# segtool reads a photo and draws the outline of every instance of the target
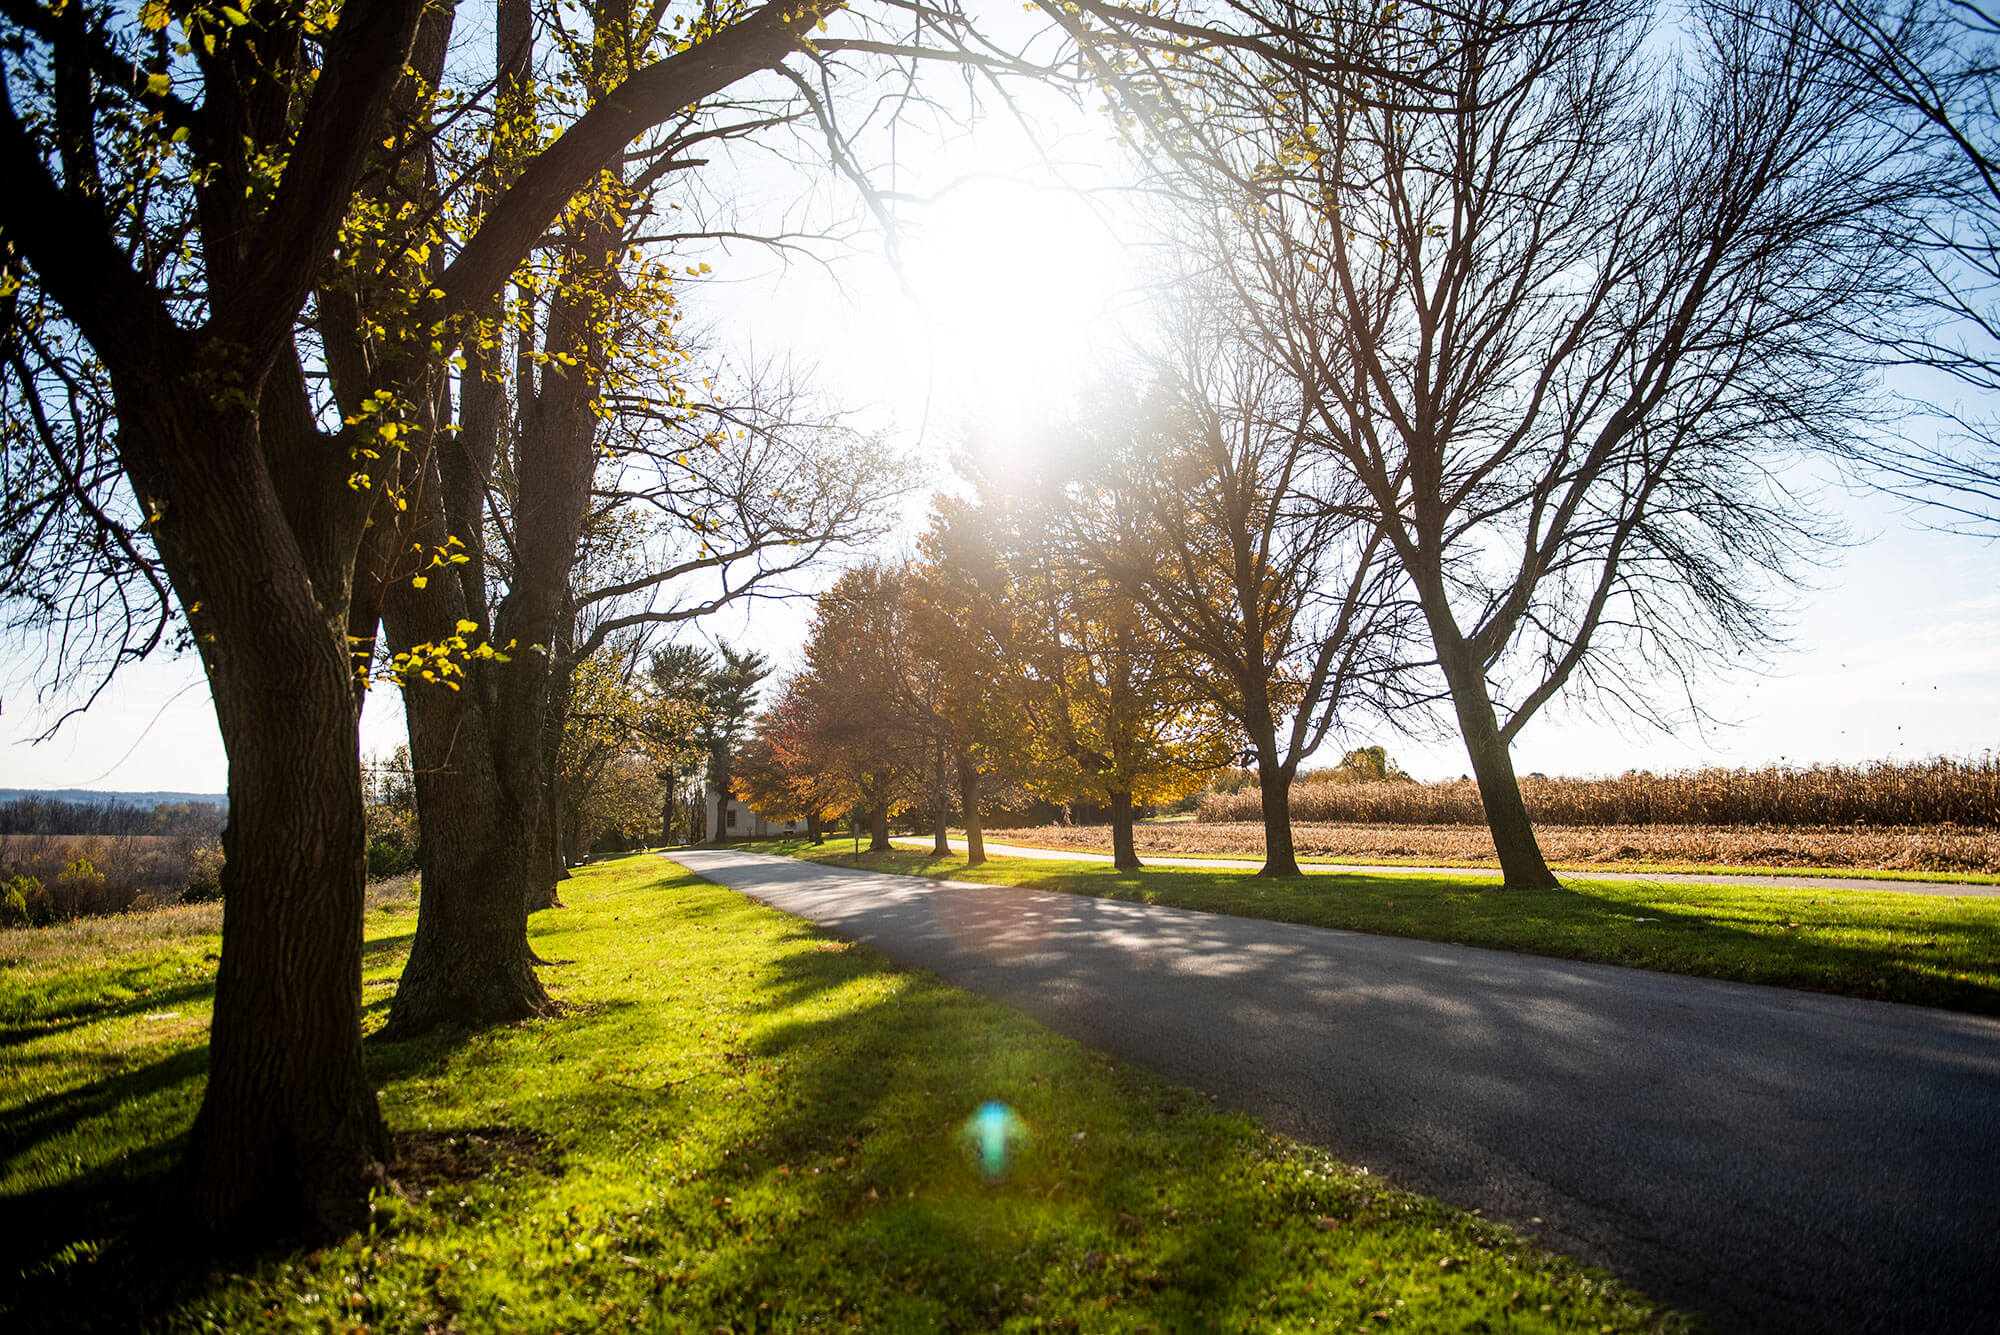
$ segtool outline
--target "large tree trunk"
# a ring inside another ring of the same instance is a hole
[[[400,1038],[444,1027],[481,1027],[550,1012],[554,1006],[535,975],[526,929],[528,907],[552,893],[546,840],[550,838],[544,750],[551,652],[574,549],[571,493],[580,485],[562,453],[571,421],[563,402],[530,404],[519,448],[520,491],[512,588],[488,623],[485,551],[477,539],[503,404],[490,375],[468,376],[460,385],[460,430],[434,438],[429,484],[417,489],[412,537],[423,550],[437,550],[456,537],[471,559],[429,575],[423,588],[399,580],[383,603],[383,623],[392,649],[442,643],[460,634],[506,646],[507,660],[470,660],[459,691],[419,681],[405,690],[417,784],[423,872],[418,928],[385,1033]]]
[[[547,859],[545,873],[552,887],[571,877],[570,866],[581,864],[582,857],[574,844],[579,833],[569,818],[566,785],[560,778],[552,778],[549,791],[548,813],[549,835],[544,850]],[[558,907],[561,901],[551,892],[552,902],[542,907]]]
[[[420,902],[416,935],[382,1036],[399,1039],[447,1026],[481,1027],[549,1013],[554,1006],[535,973],[527,935],[527,904],[520,890],[519,874],[530,856],[532,832],[511,803],[496,772],[487,719],[465,692],[418,683],[405,689],[412,759],[422,820]]]
[[[201,1216],[225,1235],[260,1240],[301,1230],[332,1237],[364,1224],[368,1191],[386,1157],[387,1136],[362,1058],[360,986],[365,859],[356,711],[345,646],[307,626],[275,627],[313,612],[296,606],[269,608],[273,616],[228,637],[233,661],[211,671],[210,682],[229,761],[229,817],[225,832],[223,941],[210,1034],[208,1079],[186,1155]],[[242,583],[264,583],[266,571],[240,566]]]
[[[357,544],[342,541],[342,519],[329,507],[299,509],[306,529],[295,528],[261,459],[266,446],[253,413],[220,414],[193,380],[120,381],[117,388],[128,468],[139,495],[158,508],[160,550],[201,655],[230,769],[222,936],[205,1086],[184,1160],[199,1215],[222,1234],[259,1241],[300,1230],[335,1236],[364,1223],[369,1186],[380,1177],[388,1140],[361,1052],[361,969],[365,876],[365,825],[358,745],[358,699],[348,643],[348,591]],[[303,472],[316,457],[308,446],[296,461]],[[357,513],[346,534],[361,532]],[[165,457],[172,470],[148,467]]]
[[[1275,725],[1267,700],[1261,698],[1261,692],[1252,692],[1257,698],[1250,700],[1251,739],[1257,760],[1261,815],[1264,828],[1266,860],[1256,875],[1263,877],[1293,877],[1301,874],[1297,861],[1289,802],[1289,793],[1296,767],[1286,765],[1279,756]]]
[[[1265,863],[1256,874],[1263,877],[1297,876],[1301,874],[1297,860],[1289,802],[1290,779],[1281,766],[1259,762],[1260,805],[1266,852]]]
[[[946,796],[945,759],[943,747],[935,749],[933,758],[932,789],[935,804],[933,828],[934,840],[932,853],[934,857],[948,857],[950,853],[948,834],[949,803]]]
[[[1142,865],[1136,853],[1134,833],[1134,814],[1132,798],[1130,792],[1113,792],[1109,794],[1114,866],[1121,870],[1138,870]]]
[[[560,848],[565,850],[563,857],[571,865],[581,865],[591,853],[585,839],[586,831],[581,812],[568,804],[554,814],[558,824],[557,836]]]
[[[870,813],[871,839],[868,852],[887,852],[893,850],[889,838],[889,807],[887,802],[882,802],[873,807]]]
[[[1439,663],[1445,675],[1503,873],[1503,884],[1506,889],[1557,889],[1561,885],[1544,860],[1513,769],[1508,745],[1502,737],[1481,667],[1462,643],[1436,643]],[[1445,639],[1434,632],[1434,641]]]
[[[985,862],[981,808],[981,799],[978,766],[971,755],[962,751],[957,755],[957,763],[960,799],[966,833],[967,851],[967,866],[976,866]]]
[[[807,833],[810,841],[815,847],[824,843],[824,835],[823,814],[817,807],[806,812]]]
[[[561,661],[548,671],[540,703],[542,751],[538,764],[542,802],[529,871],[530,879],[525,892],[530,912],[561,906],[556,887],[569,876],[568,864],[581,860],[582,851],[566,841],[564,814],[568,787],[560,771],[560,754],[572,696],[572,666],[566,649],[559,651]],[[569,620],[572,614],[566,611],[562,619]]]
[[[550,1012],[554,1006],[534,972],[523,889],[532,856],[535,818],[543,801],[538,787],[524,794],[503,767],[515,740],[506,733],[507,720],[497,706],[516,663],[471,661],[459,690],[420,680],[408,681],[403,691],[421,828],[421,886],[417,931],[383,1034],[398,1039],[445,1027],[480,1027]],[[381,611],[386,640],[397,653],[453,636],[470,599],[484,592],[467,587],[468,581],[441,575],[419,590],[403,580],[391,588]],[[420,542],[441,543],[447,524],[441,506],[431,503],[417,530]]]
[[[422,876],[417,934],[394,1001],[386,1035],[402,1038],[446,1026],[485,1026],[551,1012],[553,1004],[533,972],[534,957],[526,938],[528,910],[550,890],[548,841],[552,838],[539,726],[543,668],[533,653],[516,653],[511,663],[470,663],[460,691],[416,680],[404,689],[421,828]],[[385,602],[383,619],[389,645],[397,650],[450,637],[460,604],[439,590],[439,580],[421,592],[400,584]]]
[[[551,847],[558,834],[551,804],[553,777],[549,763],[546,736],[550,673],[533,653],[504,666],[493,724],[496,768],[510,808],[518,813],[525,839],[519,860],[511,867],[514,887],[530,912],[559,906],[549,869],[558,854]]]

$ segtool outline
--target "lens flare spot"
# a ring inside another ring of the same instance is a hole
[[[992,1100],[983,1104],[966,1122],[960,1132],[960,1140],[990,1183],[1005,1179],[1015,1156],[1029,1139],[1027,1124],[1004,1102]]]

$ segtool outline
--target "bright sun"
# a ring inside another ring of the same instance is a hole
[[[1012,381],[1015,373],[1070,366],[1104,330],[1098,328],[1128,281],[1126,255],[1103,218],[1076,194],[1000,181],[977,181],[956,190],[938,218],[916,235],[905,265],[911,288],[935,328],[941,361],[982,378]]]
[[[953,187],[908,235],[903,252],[903,279],[911,304],[898,351],[912,362],[902,372],[927,377],[935,406],[991,438],[1019,438],[1031,434],[1100,370],[1119,343],[1118,321],[1135,279],[1131,255],[1118,236],[1119,214],[1096,198],[1059,186],[1033,185],[1011,178],[982,175]]]
[[[877,424],[909,444],[946,445],[971,434],[1002,448],[1025,447],[1121,354],[1141,275],[1140,247],[1127,240],[1144,232],[1132,195],[1115,188],[1119,150],[1102,124],[1069,108],[1039,145],[993,121],[924,150],[907,145],[900,163],[882,168],[876,182],[898,196],[893,266],[866,242],[843,265],[822,270],[787,262],[761,271],[728,294],[723,310],[752,355],[772,348],[804,365],[870,430]]]

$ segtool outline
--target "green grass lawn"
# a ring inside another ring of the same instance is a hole
[[[403,1146],[367,1233],[323,1249],[216,1262],[181,1248],[169,1169],[200,1096],[219,917],[211,907],[0,935],[0,1211],[11,1244],[0,1257],[0,1329],[356,1332],[861,1330],[1619,1331],[1683,1329],[1686,1322],[1615,1283],[1481,1220],[1395,1189],[1026,1020],[644,856],[585,869],[533,929],[562,1017],[447,1039],[370,1046],[385,1111]],[[364,997],[379,1023],[410,940],[415,911],[407,889],[375,896]],[[1011,1105],[1010,1162],[990,1178],[964,1136],[969,1119],[991,1099]]]
[[[1577,862],[1551,859],[1546,863],[1553,871],[1640,878],[1650,874],[1685,874],[1775,877],[1827,878],[2000,886],[2000,875],[1960,871],[1914,871],[1871,868],[1798,866],[1662,861]],[[1296,860],[1306,867],[1381,866],[1437,867],[1498,870],[1497,858],[1474,860],[1392,856],[1342,858],[1323,855],[1299,855]],[[1250,853],[1156,852],[1152,857],[1227,862],[1261,862],[1261,857]],[[1059,850],[1112,856],[1109,844]],[[1174,816],[1138,822],[1143,825],[1192,822],[1193,817]],[[987,846],[1010,843],[1005,830],[986,832]],[[895,836],[898,844],[930,843],[930,836]],[[952,828],[950,838],[963,839],[964,831]]]
[[[960,853],[939,859],[928,850],[898,849],[886,854],[862,854],[859,865],[876,870],[1050,889],[1206,911],[1470,945],[2000,1015],[2000,899],[1782,887],[1739,887],[1593,880],[1555,891],[1507,891],[1486,878],[1316,873],[1304,877],[1262,879],[1243,871],[1155,868],[1123,873],[1105,864],[992,856],[984,865],[968,869]],[[758,848],[843,865],[855,865],[849,843],[789,841]]]

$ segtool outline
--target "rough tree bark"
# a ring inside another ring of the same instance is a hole
[[[976,866],[985,862],[981,808],[980,778],[977,763],[969,753],[962,750],[957,754],[957,769],[960,798],[966,832],[968,866]]]
[[[337,1236],[364,1221],[367,1190],[387,1152],[387,1136],[361,1055],[361,954],[365,858],[356,706],[342,620],[334,634],[297,559],[267,562],[258,548],[297,549],[280,537],[278,507],[260,469],[221,469],[208,479],[218,530],[237,530],[247,541],[216,532],[204,545],[201,611],[194,620],[229,763],[229,820],[224,832],[224,920],[206,1086],[186,1156],[199,1213],[227,1233],[255,1237],[299,1230]],[[124,431],[140,430],[137,413],[124,417]],[[240,434],[233,444],[255,450]]]
[[[73,30],[46,22],[35,5],[8,8],[8,40],[17,57],[39,69],[45,42],[58,75],[53,106],[25,79],[0,100],[0,227],[45,294],[90,343],[112,379],[119,420],[119,456],[203,659],[230,770],[223,937],[204,1098],[185,1154],[193,1194],[210,1226],[262,1240],[299,1223],[333,1234],[361,1223],[387,1141],[361,1053],[360,967],[365,859],[354,668],[348,638],[376,609],[354,606],[355,566],[378,494],[355,480],[353,440],[323,434],[297,362],[294,326],[338,244],[363,171],[382,139],[390,98],[409,64],[419,16],[451,11],[406,0],[347,0],[332,31],[309,37],[292,9],[263,16],[194,68],[193,205],[173,218],[134,202],[141,231],[126,227],[124,192],[99,179],[97,145],[108,143],[99,111],[154,112],[136,100],[130,66],[96,83],[96,49],[112,11],[78,12]],[[757,8],[702,43],[641,71],[545,149],[440,278],[416,322],[446,321],[489,300],[574,193],[642,131],[742,78],[780,63],[821,14],[810,4]],[[133,238],[171,236],[193,270],[172,270],[172,292],[134,261],[158,250]],[[44,111],[54,112],[60,164],[44,140]],[[282,173],[273,192],[251,189],[274,162]],[[42,101],[16,115],[16,96]]]
[[[299,1228],[336,1235],[365,1220],[368,1185],[380,1175],[387,1137],[360,1051],[360,967],[365,863],[357,695],[348,639],[355,574],[372,498],[350,484],[346,454],[317,429],[289,339],[314,269],[325,259],[411,48],[419,6],[362,1],[344,10],[341,28],[318,49],[325,75],[309,95],[289,82],[304,59],[296,30],[276,21],[209,66],[200,128],[221,155],[183,235],[199,253],[210,302],[201,328],[184,328],[150,275],[134,270],[97,178],[95,113],[115,92],[69,82],[87,67],[85,53],[56,38],[60,96],[63,185],[5,97],[0,97],[0,229],[109,370],[119,421],[117,448],[203,662],[229,767],[223,936],[203,1098],[183,1161],[199,1216],[222,1233],[260,1239]],[[276,206],[254,214],[234,172],[299,124]],[[76,33],[96,20],[78,9]]]
[[[945,857],[950,855],[948,831],[949,803],[946,794],[945,774],[946,764],[942,743],[934,745],[932,761],[932,778],[931,787],[934,799],[933,833],[934,837],[932,853],[933,857]]]
[[[1121,870],[1137,870],[1142,865],[1136,853],[1134,833],[1134,812],[1131,792],[1110,792],[1109,799],[1113,845],[1114,867]]]
[[[506,876],[527,857],[529,834],[519,819],[508,820],[502,786],[492,764],[493,748],[484,711],[469,706],[462,692],[415,686],[406,689],[405,699],[419,807],[425,814],[421,845],[420,903],[416,936],[381,1037],[402,1038],[447,1026],[479,1027],[551,1012],[553,1005],[535,973],[526,934],[528,908],[521,894],[507,890]],[[394,638],[401,617],[384,616]]]
[[[1440,627],[1434,632],[1439,662],[1447,682],[1503,874],[1505,889],[1559,889],[1560,883],[1546,864],[1523,800],[1508,745],[1501,733],[1480,662],[1453,627]]]
[[[223,935],[203,1101],[185,1154],[188,1179],[200,1217],[226,1235],[250,1238],[297,1232],[336,1236],[363,1222],[369,1185],[379,1179],[388,1139],[362,1058],[360,974],[365,857],[358,738],[358,698],[347,642],[347,590],[355,549],[343,548],[340,515],[289,516],[263,456],[304,442],[247,409],[220,409],[187,377],[144,383],[116,370],[122,443],[136,488],[162,513],[157,540],[203,660],[229,765]]]
[[[870,838],[869,852],[889,852],[892,848],[889,839],[889,803],[881,802],[870,809]]]
[[[415,1033],[439,1025],[505,1021],[546,999],[524,985],[509,956],[463,951],[449,943],[455,931],[483,932],[490,921],[515,922],[518,905],[554,899],[549,870],[545,735],[553,662],[597,458],[594,376],[548,373],[519,393],[509,591],[487,621],[479,538],[484,531],[483,503],[499,438],[498,367],[486,364],[475,329],[464,349],[468,371],[460,376],[461,431],[432,441],[439,484],[421,491],[451,498],[448,513],[439,502],[435,543],[456,536],[474,559],[459,567],[458,616],[480,625],[511,660],[473,665],[484,684],[473,706],[484,714],[490,787],[467,792],[467,800],[489,801],[492,826],[510,833],[488,856],[445,842],[439,857],[473,856],[480,876],[449,874],[469,898],[486,895],[491,903],[462,905],[449,928],[419,933],[404,977],[412,995],[397,1000],[398,1033]],[[779,63],[819,14],[811,3],[796,11],[767,5],[698,46],[634,71],[529,162],[436,281],[446,301],[470,292],[472,310],[497,302],[508,278],[569,201],[604,169],[618,170],[622,148],[647,127],[740,79]],[[609,218],[583,217],[565,229],[570,268],[548,311],[543,351],[566,366],[600,367],[605,363],[599,299],[618,281],[610,263],[622,244]],[[505,0],[497,17],[501,64],[527,69],[529,10],[520,0]],[[468,994],[453,1000],[435,980],[455,980]],[[475,979],[467,970],[481,960],[491,972]],[[485,414],[476,430],[468,412],[477,404]],[[435,593],[452,583],[439,576],[427,585]]]
[[[1261,815],[1263,823],[1266,855],[1264,864],[1256,874],[1262,877],[1287,877],[1301,875],[1297,861],[1289,802],[1290,787],[1296,772],[1296,763],[1286,764],[1278,742],[1273,710],[1262,682],[1247,682],[1245,717],[1249,723],[1252,747],[1257,763]]]
[[[530,912],[561,907],[558,891],[559,882],[570,878],[569,865],[582,860],[588,850],[573,845],[577,832],[566,830],[567,783],[560,769],[560,752],[572,697],[571,680],[574,666],[566,650],[558,650],[559,664],[550,670],[542,729],[542,771],[545,776],[542,818],[537,829],[525,894]]]
[[[538,699],[548,672],[546,649],[522,637],[508,598],[490,638],[513,647],[509,661],[470,661],[458,691],[416,678],[404,687],[422,830],[423,867],[418,928],[384,1034],[401,1039],[444,1027],[479,1027],[548,1012],[553,1005],[533,972],[525,921],[548,823]],[[412,507],[411,531],[420,550],[442,550],[449,538],[476,528],[498,443],[501,394],[485,371],[490,360],[467,348],[469,373],[461,381],[458,432],[435,435],[429,464],[433,476]],[[467,562],[432,573],[422,587],[398,580],[383,602],[383,624],[392,650],[450,639],[461,623],[485,621],[486,564],[480,543],[466,541]]]

